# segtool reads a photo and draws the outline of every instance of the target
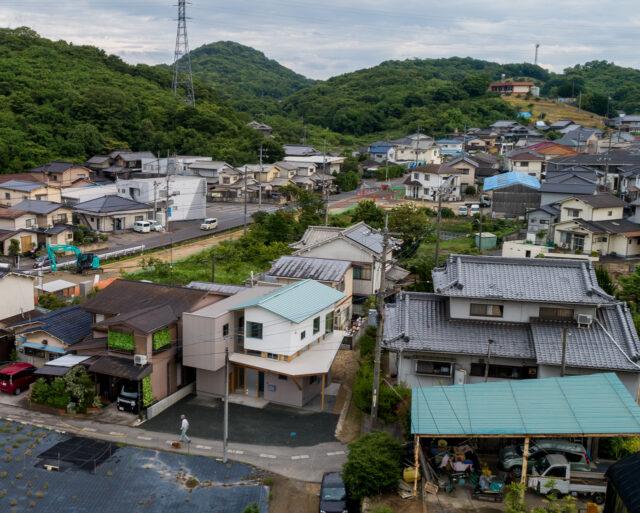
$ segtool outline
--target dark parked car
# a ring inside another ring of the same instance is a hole
[[[353,502],[350,498],[347,490],[339,472],[330,472],[323,475],[321,486],[319,510],[320,513],[349,513],[352,509],[349,504]]]
[[[36,269],[43,267],[46,267],[51,265],[48,255],[43,255],[38,257],[37,257],[33,265],[33,268]]]
[[[117,408],[121,411],[129,411],[133,413],[138,413],[138,386],[133,382],[125,382],[122,386],[117,399]]]

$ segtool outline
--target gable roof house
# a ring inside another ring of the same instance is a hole
[[[41,166],[29,169],[28,173],[43,183],[60,187],[71,187],[84,186],[92,183],[91,178],[91,169],[81,165],[69,162],[53,161]]]
[[[78,343],[91,333],[91,314],[83,310],[77,305],[72,305],[48,313],[27,321],[22,321],[11,326],[16,336],[16,345],[20,359],[37,367],[43,366],[46,362],[54,359],[71,351],[74,345]]]
[[[0,184],[0,205],[10,207],[24,200],[30,199],[37,200],[45,200],[59,203],[61,200],[61,190],[57,187],[51,187],[41,182],[37,182],[22,180],[10,180]]]
[[[79,306],[90,316],[92,331],[84,341],[73,347],[73,352],[80,355],[99,356],[88,369],[98,376],[99,393],[111,401],[116,398],[122,380],[139,381],[150,374],[154,400],[159,400],[171,394],[188,382],[187,372],[183,372],[179,349],[182,343],[182,318],[184,313],[198,309],[220,300],[226,296],[192,288],[118,279]],[[134,355],[139,362],[134,363]]]
[[[540,181],[545,170],[545,158],[540,154],[531,150],[514,150],[506,155],[506,163],[508,171],[518,171],[535,177]]]
[[[347,228],[343,228],[320,226],[309,226],[299,241],[289,245],[294,250],[293,255],[297,256],[332,259],[338,254],[341,260],[350,261],[352,265],[353,279],[353,306],[354,312],[363,313],[363,302],[371,295],[377,293],[381,285],[381,273],[380,260],[390,262],[392,255],[391,247],[384,253],[383,242],[383,236],[381,232],[370,227],[363,222],[359,222]],[[387,268],[387,289],[397,289],[410,273],[396,265],[388,263]],[[392,238],[391,245],[401,242]]]
[[[584,196],[597,194],[599,189],[599,175],[593,170],[580,171],[574,168],[570,168],[560,172],[548,172],[545,181],[541,185],[540,189],[541,193],[541,205],[554,204],[571,197],[578,195]]]
[[[73,241],[72,216],[71,208],[61,203],[39,200],[30,200],[24,200],[11,208],[19,211],[23,211],[35,216],[36,222],[34,229],[37,235],[37,245],[52,244],[67,244]]]
[[[557,246],[564,249],[583,252],[589,254],[596,252],[600,255],[613,255],[624,257],[640,255],[640,225],[628,219],[623,219],[624,209],[628,204],[612,194],[600,194],[588,196],[576,196],[560,201],[560,221],[554,225],[554,241]]]
[[[558,144],[566,146],[578,152],[585,152],[591,154],[596,154],[598,151],[598,135],[599,131],[595,129],[590,129],[581,127],[577,127],[567,132],[561,138],[556,140]]]
[[[474,171],[470,166],[460,169],[443,164],[427,164],[412,168],[404,181],[405,189],[405,197],[411,199],[426,199],[432,201],[437,199],[438,191],[450,177],[452,179],[449,186],[450,193],[442,195],[442,201],[460,201],[462,197],[462,192],[465,185],[473,185],[474,175]]]
[[[497,217],[515,218],[524,216],[528,210],[540,207],[540,184],[536,177],[516,171],[512,171],[494,176],[485,179],[483,187],[483,192],[490,192],[492,197],[491,215]]]
[[[390,353],[391,368],[398,380],[412,387],[484,382],[488,364],[488,381],[548,378],[561,376],[563,333],[566,333],[565,365],[567,374],[585,374],[614,371],[634,398],[638,397],[640,381],[640,342],[627,307],[599,287],[594,269],[590,262],[565,259],[529,259],[463,255],[450,255],[444,267],[432,270],[435,293],[401,293],[395,305],[387,305],[383,344]]]
[[[154,219],[153,211],[153,207],[148,204],[121,197],[116,195],[108,195],[79,203],[73,206],[73,211],[77,214],[81,224],[85,224],[93,230],[105,232],[117,231],[132,228],[134,223],[139,220]]]

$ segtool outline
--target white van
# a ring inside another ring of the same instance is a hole
[[[205,219],[204,219],[200,226],[201,230],[211,230],[215,229],[218,225],[218,222],[216,218],[207,218]]]
[[[481,212],[480,205],[478,204],[472,204],[470,207],[470,215],[480,214]]]
[[[458,207],[458,215],[463,216],[467,216],[468,214],[468,210],[467,206],[463,205],[462,205]]]
[[[135,231],[141,233],[149,233],[151,230],[151,223],[148,221],[136,221],[133,226],[133,231]]]

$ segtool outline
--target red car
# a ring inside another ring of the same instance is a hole
[[[36,367],[30,364],[22,362],[17,362],[0,369],[0,391],[6,392],[12,394],[18,394],[22,391],[27,389],[31,383],[35,380],[34,372],[36,371]]]

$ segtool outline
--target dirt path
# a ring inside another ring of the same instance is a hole
[[[319,501],[317,495],[320,491],[320,483],[309,483],[277,476],[274,481],[271,491],[272,495],[269,502],[269,510],[276,513],[294,511],[297,513],[318,513]]]
[[[347,389],[351,391],[353,387],[354,377],[360,365],[359,362],[360,355],[359,350],[340,350],[337,355],[332,366],[331,371],[332,381],[342,383],[334,407],[334,413],[340,414],[347,396]],[[361,413],[355,405],[352,397],[348,411],[340,432],[337,437],[341,442],[348,443],[352,442],[360,435],[361,421]]]

